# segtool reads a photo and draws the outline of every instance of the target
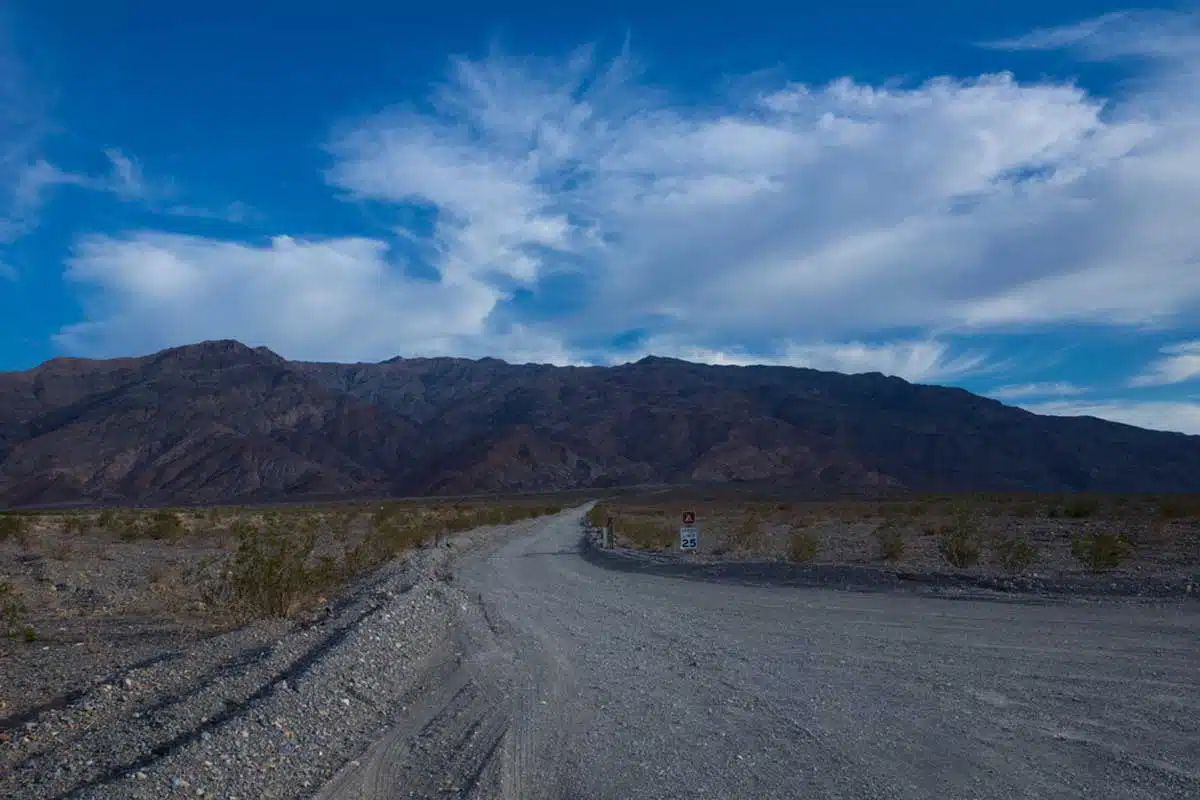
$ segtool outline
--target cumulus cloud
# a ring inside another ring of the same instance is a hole
[[[1134,327],[1185,325],[1200,319],[1200,104],[1163,70],[1121,97],[1097,97],[1068,81],[1019,82],[1009,73],[936,77],[919,83],[872,85],[846,78],[819,85],[787,80],[685,102],[652,83],[627,52],[608,60],[587,48],[561,58],[518,58],[495,53],[457,61],[424,103],[344,122],[330,139],[327,182],[347,198],[393,208],[395,232],[418,251],[438,280],[414,280],[380,240],[284,240],[254,245],[147,234],[84,242],[70,272],[93,291],[87,321],[62,333],[64,347],[122,353],[214,335],[242,336],[299,357],[377,358],[399,353],[512,354],[579,361],[589,348],[631,329],[649,332],[642,347],[696,360],[793,364],[852,371],[876,370],[916,380],[945,380],[987,368],[986,354],[953,344],[965,336],[1083,323]],[[1078,27],[999,44],[1008,49],[1093,46],[1119,22],[1103,17]],[[523,311],[517,296],[573,286],[564,313],[544,317]],[[1191,65],[1194,52],[1179,43],[1155,48],[1152,58]]]
[[[89,320],[63,329],[56,341],[66,351],[92,355],[135,353],[208,339],[235,338],[254,345],[267,345],[292,358],[347,361],[376,360],[399,354],[424,355],[456,354],[488,338],[534,361],[537,354],[552,362],[563,355],[553,345],[518,326],[505,330],[486,330],[483,322],[496,300],[496,292],[479,283],[448,283],[407,279],[390,264],[387,244],[369,239],[299,240],[283,236],[258,245],[168,234],[141,234],[124,238],[94,236],[80,243],[66,276],[84,289]]]
[[[1068,382],[1046,382],[1042,383],[1034,383],[1006,385],[989,390],[986,394],[997,399],[1016,399],[1034,397],[1064,397],[1085,394],[1087,389]]]
[[[1181,383],[1200,378],[1200,340],[1176,343],[1161,350],[1162,357],[1150,364],[1146,372],[1132,379],[1129,384],[1136,387],[1161,386]]]
[[[1054,401],[1023,405],[1024,408],[1035,413],[1059,416],[1090,416],[1150,429],[1186,433],[1195,435],[1200,434],[1200,402],[1183,400],[1179,401],[1160,401],[1138,402],[1115,401],[1091,403],[1078,403],[1070,401]]]
[[[450,83],[437,92],[431,111],[391,112],[353,124],[332,142],[331,183],[356,196],[435,210],[435,259],[442,270],[465,277],[498,274],[523,283],[575,270],[587,276],[594,300],[575,322],[578,330],[669,320],[673,334],[687,331],[736,343],[751,338],[855,337],[903,328],[991,330],[1079,321],[1124,325],[1161,324],[1195,312],[1200,301],[1197,238],[1189,222],[1200,210],[1200,114],[1161,118],[1129,113],[1068,83],[1019,84],[1010,74],[937,78],[909,88],[865,85],[846,78],[820,87],[792,82],[706,106],[675,104],[665,92],[651,93],[624,56],[607,63],[585,52],[559,62],[492,56],[482,61],[457,61]]]

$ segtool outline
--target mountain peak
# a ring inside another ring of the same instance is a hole
[[[194,366],[212,367],[242,363],[268,363],[283,364],[287,361],[265,346],[251,347],[239,341],[231,339],[208,340],[197,343],[169,348],[158,352],[151,357],[153,361],[160,363],[166,361],[187,363]]]

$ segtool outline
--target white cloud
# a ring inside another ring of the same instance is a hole
[[[110,163],[110,173],[103,186],[121,199],[128,201],[134,200],[149,201],[157,198],[160,193],[159,188],[151,185],[145,177],[142,166],[139,162],[115,148],[105,149],[105,155]]]
[[[1115,12],[1063,26],[1039,29],[1017,37],[987,42],[984,46],[1002,50],[1048,50],[1071,49],[1088,58],[1104,60],[1134,57],[1173,59],[1200,56],[1200,16],[1192,12],[1157,9]]]
[[[255,216],[255,212],[247,205],[236,200],[222,207],[212,208],[182,204],[173,205],[166,208],[165,212],[171,216],[200,219],[209,219],[238,224],[243,223]]]
[[[749,352],[744,349],[725,350],[692,345],[665,337],[648,339],[633,357],[627,354],[611,358],[610,362],[635,360],[646,355],[667,356],[700,363],[723,365],[759,365],[800,367],[848,373],[878,372],[916,382],[947,380],[977,371],[984,367],[985,356],[974,353],[953,356],[947,343],[929,340],[880,343],[847,342],[843,343],[787,343],[771,352]]]
[[[150,235],[85,243],[72,274],[91,283],[104,302],[89,306],[87,322],[65,334],[64,345],[111,350],[243,332],[284,352],[375,358],[398,352],[506,352],[518,339],[492,339],[496,318],[511,319],[535,352],[568,358],[578,341],[601,341],[627,330],[649,330],[649,346],[700,360],[746,360],[889,372],[916,380],[940,380],[981,370],[983,356],[952,354],[943,343],[956,335],[1080,323],[1123,326],[1184,325],[1200,315],[1200,110],[1192,88],[1159,72],[1131,93],[1104,99],[1066,81],[1019,82],[1010,74],[938,77],[916,85],[867,85],[848,78],[821,85],[785,82],[687,104],[648,84],[627,54],[608,62],[585,49],[560,60],[504,57],[455,61],[448,82],[432,89],[430,103],[349,122],[332,138],[327,180],[348,196],[394,207],[396,228],[428,255],[440,282],[403,279],[379,242],[332,240],[263,247]],[[566,275],[579,279],[571,314],[541,320],[504,304],[510,291]],[[1078,46],[1113,25],[1102,19],[1077,30],[1027,40],[1020,47]],[[152,276],[160,262],[189,276],[186,302]],[[1192,51],[1173,45],[1158,54],[1183,65]],[[237,301],[243,274],[253,302]],[[355,317],[346,309],[360,304],[374,313]]]
[[[642,319],[670,320],[672,331],[725,340],[880,338],[897,329],[999,330],[1082,321],[1121,325],[1167,324],[1200,310],[1199,237],[1190,221],[1200,215],[1200,111],[1154,117],[1093,96],[1068,83],[1021,84],[1008,74],[934,79],[915,87],[871,86],[844,79],[821,87],[791,83],[707,106],[682,105],[638,82],[626,58],[604,65],[579,54],[560,63],[492,57],[479,62],[461,61],[429,114],[415,111],[369,118],[343,131],[330,147],[336,160],[328,178],[355,196],[435,209],[437,265],[448,274],[478,276],[497,272],[521,283],[562,271],[582,271],[591,278],[595,301],[573,321],[577,330],[636,327]]]
[[[1165,355],[1151,364],[1146,372],[1132,379],[1129,384],[1136,387],[1161,386],[1186,382],[1200,377],[1200,340],[1183,342],[1163,348],[1160,352]]]
[[[999,399],[1015,399],[1031,397],[1046,397],[1055,396],[1060,397],[1080,395],[1086,393],[1087,389],[1068,382],[1046,382],[1044,383],[1035,383],[1001,386],[986,392],[989,396]]]
[[[1159,401],[1137,402],[1118,401],[1091,403],[1077,403],[1070,401],[1056,401],[1022,405],[1025,409],[1035,413],[1059,416],[1090,416],[1150,429],[1194,434],[1200,434],[1200,402],[1185,401]]]
[[[69,352],[98,356],[136,353],[208,339],[235,338],[252,345],[268,345],[289,358],[350,361],[377,360],[397,355],[457,354],[494,339],[498,346],[531,360],[562,361],[562,350],[521,326],[505,331],[488,330],[486,320],[499,295],[480,283],[447,284],[405,278],[390,262],[386,243],[353,238],[306,241],[281,236],[258,246],[193,237],[146,233],[125,238],[91,237],[79,244],[66,276],[84,289],[89,321],[70,326],[57,335],[57,344]]]
[[[45,189],[54,184],[53,168],[38,158],[38,149],[48,127],[40,100],[14,51],[9,39],[7,26],[0,19],[0,245],[13,241],[36,224]]]

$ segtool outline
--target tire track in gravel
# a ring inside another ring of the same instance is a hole
[[[417,691],[405,717],[322,788],[317,800],[384,800],[435,797],[493,800],[500,798],[562,800],[572,796],[569,786],[569,759],[562,733],[578,729],[560,714],[573,690],[569,668],[538,636],[509,626],[479,595],[447,587],[452,609],[452,630],[446,650]]]

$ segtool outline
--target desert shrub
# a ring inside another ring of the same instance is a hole
[[[1080,519],[1089,517],[1095,514],[1099,509],[1099,502],[1096,498],[1084,496],[1075,496],[1068,499],[1062,506],[1062,516],[1071,519]]]
[[[900,529],[889,525],[885,525],[875,530],[874,535],[879,545],[881,558],[887,561],[895,561],[903,558],[907,550],[907,543]]]
[[[978,538],[973,531],[959,528],[944,534],[939,538],[938,549],[943,558],[952,566],[958,568],[968,568],[978,563],[980,555],[980,547]]]
[[[1025,502],[1013,504],[1010,513],[1013,517],[1022,518],[1030,518],[1037,515],[1039,508],[1036,504]]]
[[[816,533],[808,530],[801,530],[792,533],[789,540],[788,559],[794,562],[809,562],[815,559],[819,551],[820,541]]]
[[[667,522],[666,517],[650,516],[621,515],[614,518],[614,527],[616,534],[624,539],[637,549],[654,550],[663,550],[672,547],[677,539],[677,533]]]
[[[1158,498],[1158,516],[1164,519],[1177,519],[1200,518],[1200,497],[1193,495],[1171,495]]]
[[[1085,566],[1094,571],[1102,571],[1116,568],[1124,561],[1133,556],[1135,551],[1133,546],[1125,537],[1107,532],[1097,534],[1076,536],[1072,539],[1071,548],[1073,556]]]
[[[162,509],[151,514],[144,527],[145,534],[155,540],[173,540],[178,538],[184,533],[185,527],[181,516],[173,511]]]
[[[327,586],[318,582],[318,578],[330,576],[319,575],[306,565],[316,543],[312,537],[300,540],[277,531],[243,531],[240,536],[237,551],[229,560],[224,575],[228,582],[229,593],[245,612],[255,616],[286,617],[295,611],[305,595],[321,591]]]
[[[602,527],[606,525],[609,517],[612,516],[612,510],[607,506],[601,504],[597,504],[587,513],[587,521],[589,526],[594,527]]]
[[[63,519],[63,532],[69,535],[80,535],[85,534],[89,526],[89,518],[83,515],[69,515]]]
[[[921,529],[924,534],[928,536],[943,536],[953,530],[953,524],[949,520],[942,518],[935,518],[924,522]]]
[[[732,544],[735,549],[749,551],[761,549],[763,541],[763,522],[756,513],[747,513],[741,517],[733,531]]]
[[[1037,549],[1026,539],[1019,536],[1001,538],[994,543],[993,548],[995,560],[1001,567],[1010,572],[1022,572],[1030,567],[1037,559]]]
[[[1,581],[0,586],[0,628],[7,639],[20,638],[27,642],[36,641],[37,637],[36,629],[25,621],[27,610],[19,595],[15,586],[7,581]]]
[[[29,527],[27,519],[23,516],[11,514],[0,514],[0,543],[12,539],[22,544],[26,544]]]
[[[113,531],[118,520],[118,514],[116,510],[111,508],[104,508],[98,516],[96,523],[98,527],[106,531]]]

